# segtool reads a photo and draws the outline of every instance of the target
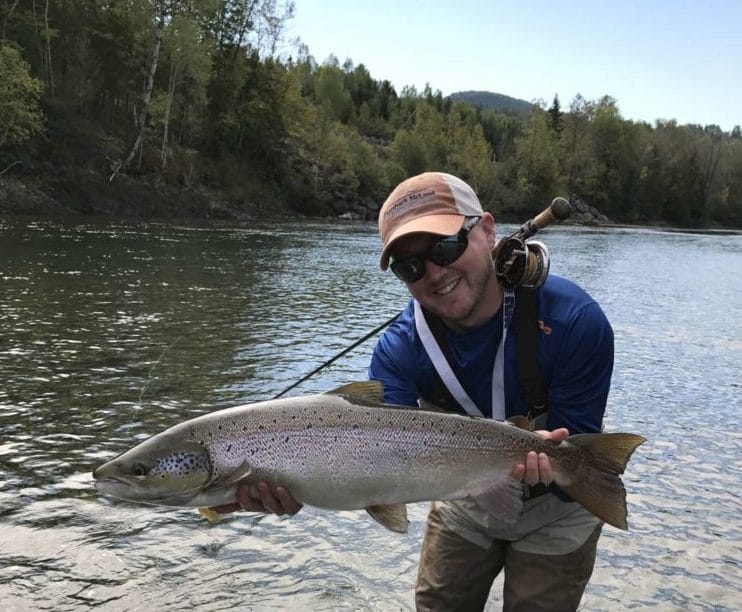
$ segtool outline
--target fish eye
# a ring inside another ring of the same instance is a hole
[[[147,466],[140,462],[132,464],[132,475],[139,477],[143,477],[147,475],[148,471]]]

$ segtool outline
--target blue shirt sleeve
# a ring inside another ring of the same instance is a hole
[[[597,303],[592,302],[582,307],[572,319],[553,359],[551,380],[548,386],[549,412],[547,428],[567,427],[571,433],[600,432],[608,396],[614,362],[614,338],[612,329],[602,310]]]
[[[390,404],[408,406],[416,406],[421,386],[421,373],[427,368],[421,367],[419,351],[414,351],[414,342],[410,337],[411,332],[410,323],[414,328],[414,315],[409,307],[393,322],[379,340],[374,350],[368,372],[369,379],[381,381],[384,387],[384,394],[385,402]]]

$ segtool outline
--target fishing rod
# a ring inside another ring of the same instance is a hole
[[[560,221],[569,217],[572,211],[570,203],[564,197],[556,197],[546,209],[522,225],[514,232],[498,242],[493,253],[497,278],[501,285],[508,289],[520,286],[534,289],[540,287],[545,281],[549,271],[549,251],[543,243],[536,241],[525,242],[538,232],[556,221]],[[401,313],[397,313],[353,343],[277,394],[273,399],[279,398],[343,356],[385,328],[398,318]]]
[[[398,318],[401,313],[397,313],[392,317],[378,326],[374,329],[334,356],[326,361],[303,377],[299,380],[292,384],[276,395],[272,399],[278,399],[286,393],[308,379],[312,376],[355,348],[377,333],[385,328]]]

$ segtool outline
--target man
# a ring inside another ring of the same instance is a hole
[[[425,173],[402,182],[391,194],[380,211],[379,226],[383,244],[381,268],[390,268],[407,286],[414,300],[378,341],[368,374],[384,383],[386,402],[414,406],[420,398],[437,402],[444,396],[449,409],[480,412],[485,416],[500,419],[527,412],[524,396],[518,382],[515,333],[504,314],[503,301],[512,304],[513,296],[498,285],[491,256],[496,241],[493,215],[483,211],[475,192],[461,180],[445,173]],[[508,610],[575,610],[592,571],[601,524],[597,518],[556,491],[542,486],[525,501],[521,518],[513,525],[501,525],[471,500],[433,504],[423,544],[416,591],[416,604],[419,610],[482,610],[494,578],[505,568],[504,608]],[[600,432],[613,363],[613,338],[611,328],[597,304],[583,291],[566,280],[551,276],[537,294],[541,333],[537,358],[548,394],[547,437],[560,442],[570,432]],[[222,512],[238,509],[294,514],[302,507],[285,489],[261,483],[240,489],[237,503],[218,509]],[[512,473],[530,486],[553,481],[548,457],[530,452],[524,465],[517,466]]]
[[[386,402],[411,406],[422,398],[438,400],[442,381],[450,409],[502,419],[527,412],[524,393],[518,380],[517,333],[508,316],[515,296],[500,287],[494,271],[495,226],[492,214],[484,212],[472,188],[455,176],[431,171],[405,180],[393,191],[380,210],[379,225],[383,245],[381,267],[390,268],[407,286],[414,300],[378,341],[368,373],[384,383]],[[601,521],[553,488],[541,487],[525,501],[523,511],[516,525],[502,525],[469,500],[433,504],[423,544],[415,599],[419,610],[482,610],[494,578],[504,568],[504,610],[575,610],[593,569]],[[536,293],[539,326],[538,361],[548,400],[547,429],[568,428],[570,433],[600,432],[613,368],[613,333],[600,307],[578,286],[552,275]],[[540,465],[541,475],[527,474],[527,484],[551,481],[548,460]],[[559,429],[552,437],[560,440],[565,430]]]

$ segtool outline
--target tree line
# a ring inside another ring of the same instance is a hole
[[[268,193],[302,214],[321,215],[344,210],[373,211],[401,178],[426,170],[445,170],[465,178],[476,188],[486,208],[517,219],[542,209],[557,194],[583,199],[616,222],[671,224],[685,226],[742,226],[742,135],[738,126],[726,134],[716,125],[679,125],[676,121],[636,122],[622,118],[616,99],[607,96],[590,101],[577,94],[565,109],[556,96],[551,103],[535,104],[530,113],[489,110],[443,97],[439,90],[405,87],[398,93],[388,80],[375,79],[363,65],[330,57],[320,65],[298,41],[287,54],[286,29],[296,10],[292,2],[277,0],[1,0],[0,19],[0,173],[19,162],[35,168],[77,164],[109,178],[113,189],[120,175],[192,189],[214,190],[235,201],[248,203]]]

